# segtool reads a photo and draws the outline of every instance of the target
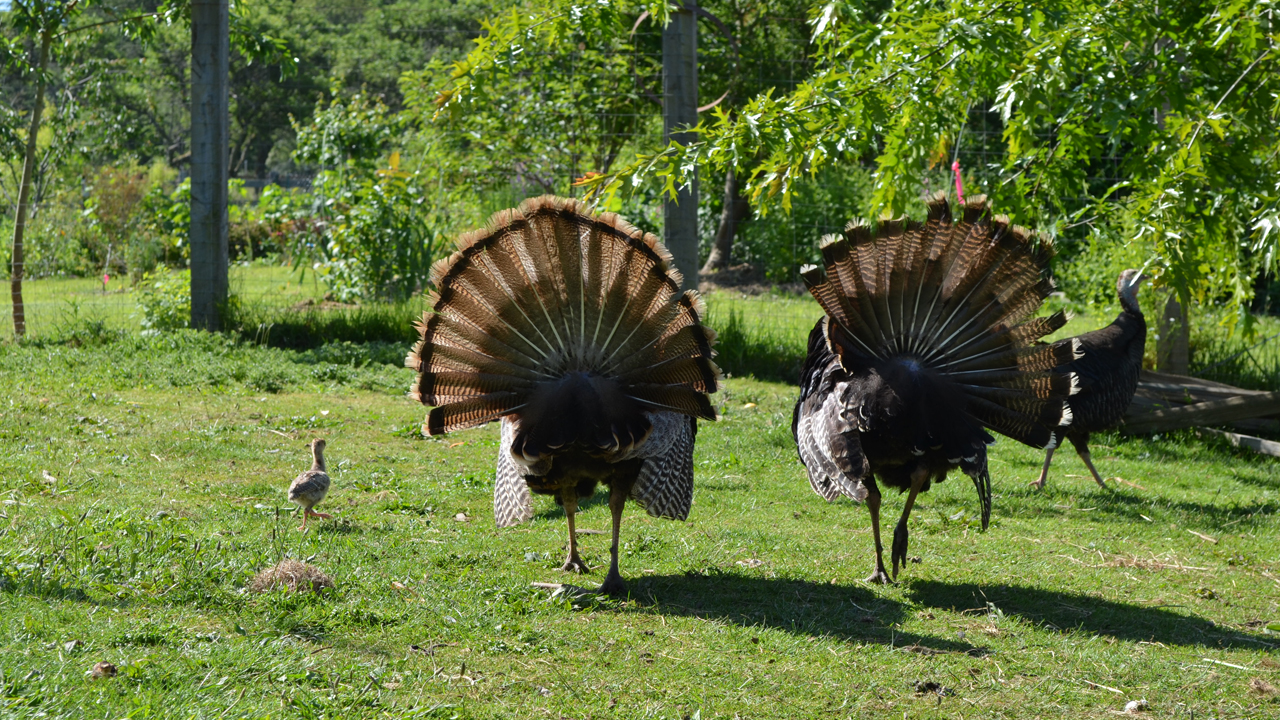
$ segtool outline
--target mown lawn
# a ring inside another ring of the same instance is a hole
[[[1148,701],[1148,718],[1280,718],[1280,520],[1280,465],[1190,433],[1153,439],[1097,438],[1093,452],[1103,472],[1126,481],[1100,492],[1071,453],[1059,453],[1046,491],[1030,490],[1042,455],[1003,439],[993,450],[994,510],[988,532],[976,529],[977,502],[968,479],[956,476],[922,497],[912,517],[911,563],[895,587],[870,586],[871,537],[865,509],[847,502],[828,504],[810,492],[788,428],[795,387],[734,377],[717,400],[724,420],[700,426],[695,503],[688,523],[653,520],[632,507],[624,520],[622,570],[632,592],[625,601],[551,595],[531,582],[599,583],[603,569],[583,579],[560,574],[566,524],[551,499],[538,498],[536,519],[516,529],[496,530],[490,510],[496,427],[426,441],[416,435],[423,411],[403,396],[410,382],[401,346],[336,344],[304,353],[257,348],[214,337],[180,333],[69,346],[0,344],[0,380],[10,393],[0,409],[0,715],[10,717],[873,718],[1111,718],[1131,700]],[[283,496],[289,480],[307,465],[304,444],[315,435],[327,438],[335,485],[322,509],[335,515],[303,536]],[[287,556],[310,562],[333,576],[337,588],[326,595],[247,592],[252,574]],[[579,528],[608,530],[608,508],[600,496],[587,503]],[[586,534],[583,557],[598,568],[608,562],[608,535]],[[85,672],[102,660],[121,668],[116,678],[90,680]],[[886,497],[886,516],[895,518],[901,499]]]

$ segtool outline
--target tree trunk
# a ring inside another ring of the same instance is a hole
[[[701,270],[702,274],[712,273],[728,267],[731,263],[732,249],[738,225],[748,214],[750,206],[746,197],[741,194],[735,169],[731,167],[727,170],[724,191],[722,213],[715,238],[709,256]]]
[[[229,0],[193,0],[191,7],[192,50],[191,83],[191,215],[190,220],[191,326],[215,332],[220,326],[220,312],[227,298],[229,254],[228,249],[228,173],[230,160],[229,147],[228,84],[229,66]]]
[[[1171,292],[1157,323],[1158,338],[1157,343],[1157,369],[1163,373],[1186,375],[1189,370],[1189,339],[1190,329],[1187,314],[1179,301],[1177,292]]]
[[[38,134],[42,120],[46,82],[46,72],[52,37],[50,31],[42,34],[38,68],[37,91],[29,128],[12,242],[11,292],[15,338],[25,337],[25,311],[22,292],[22,282],[24,274],[24,239],[26,222],[29,214],[29,202],[34,176]]]
[[[678,131],[684,127],[696,126],[698,119],[697,29],[696,0],[684,0],[680,7],[673,11],[662,35],[664,143],[673,142],[686,145],[696,140],[694,133]],[[697,215],[698,196],[696,173],[687,187],[679,191],[677,199],[665,198],[663,202],[664,243],[672,254],[677,269],[683,277],[683,289],[696,289],[698,282],[698,265],[699,245]]]

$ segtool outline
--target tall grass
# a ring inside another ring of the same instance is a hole
[[[1190,373],[1194,376],[1225,383],[1248,389],[1272,391],[1280,390],[1280,318],[1264,316],[1258,318],[1254,332],[1248,337],[1239,332],[1229,333],[1216,323],[1208,322],[1198,324],[1193,331]]]
[[[724,372],[734,376],[749,376],[794,384],[798,382],[800,370],[806,353],[806,344],[795,337],[793,333],[777,330],[762,324],[748,324],[737,308],[730,308],[722,323],[709,323],[718,333],[716,362]]]
[[[298,350],[315,348],[335,342],[370,343],[374,342],[411,344],[418,337],[413,323],[420,319],[425,308],[425,301],[420,297],[396,303],[374,303],[348,307],[326,307],[322,305],[301,309],[280,307],[257,303],[243,303],[229,307],[225,317],[224,328],[253,343],[273,347]]]

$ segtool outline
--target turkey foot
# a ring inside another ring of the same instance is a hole
[[[304,511],[303,520],[303,524],[297,529],[301,532],[306,532],[307,520],[309,518],[331,519],[333,517],[326,513],[318,513],[308,508]]]
[[[580,574],[586,574],[590,571],[589,567],[585,564],[577,553],[575,548],[569,555],[560,569],[565,572],[572,572]]]
[[[626,583],[622,579],[620,575],[611,570],[600,587],[599,592],[605,594],[616,597],[625,597],[627,593]]]
[[[1054,448],[1047,448],[1046,455],[1040,476],[1037,480],[1029,483],[1029,486],[1038,490],[1043,489],[1046,482],[1049,469],[1054,452]]]
[[[865,577],[864,582],[875,584],[887,585],[893,582],[886,571],[882,566],[878,566],[874,572],[866,578]]]

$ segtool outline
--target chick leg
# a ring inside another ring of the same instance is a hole
[[[324,519],[330,519],[333,517],[329,514],[325,513],[318,513],[313,510],[309,509],[306,512],[304,517],[307,516],[319,518]]]
[[[302,525],[297,529],[301,532],[306,532],[307,524],[307,520],[310,514],[310,509],[304,507],[302,514]]]
[[[618,560],[620,536],[620,526],[625,502],[629,493],[625,483],[615,482],[611,488],[609,503],[612,519],[611,565],[607,575],[600,588],[600,592],[611,595],[617,596],[626,595],[626,584],[621,578],[618,566]]]
[[[1046,481],[1052,457],[1054,453],[1055,448],[1049,448],[1046,452],[1046,456],[1039,479],[1028,484],[1037,489],[1042,489],[1044,486]]]
[[[929,474],[928,469],[919,466],[911,475],[911,488],[900,519],[895,528],[892,552],[893,576],[895,580],[900,563],[904,569],[907,561],[908,533],[907,524],[909,515],[917,496]]]
[[[575,514],[577,510],[577,496],[573,489],[569,489],[563,496],[563,504],[567,518],[569,541],[567,557],[561,570],[566,572],[587,573],[589,569],[579,556],[577,549],[575,523]]]
[[[884,566],[882,557],[883,551],[880,529],[880,517],[881,495],[877,487],[873,485],[869,488],[868,496],[865,501],[870,514],[876,553],[875,568],[872,574],[866,578],[864,582],[879,584],[887,584],[891,582],[888,574]]]

